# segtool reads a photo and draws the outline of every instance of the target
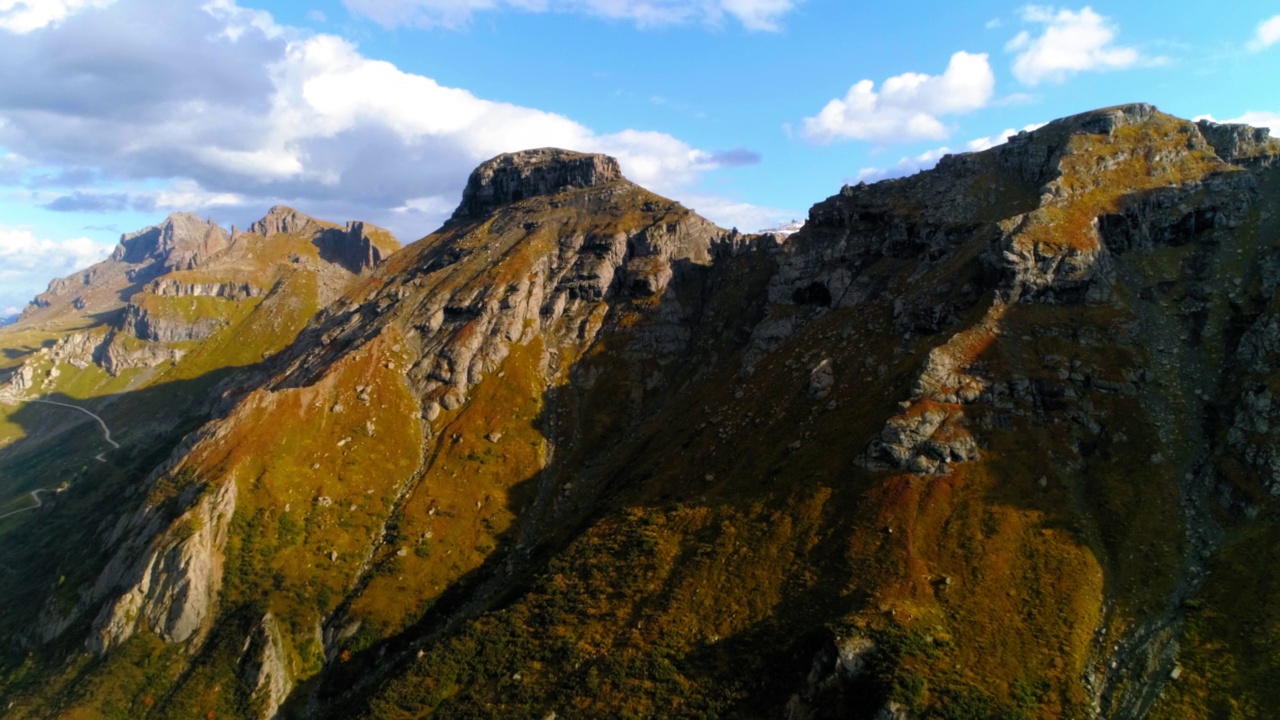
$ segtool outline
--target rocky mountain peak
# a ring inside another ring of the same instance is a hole
[[[399,243],[390,232],[377,226],[359,221],[349,221],[344,229],[328,228],[319,233],[313,241],[320,250],[323,258],[341,265],[353,273],[363,272],[377,265],[383,258],[399,249]]]
[[[278,205],[271,208],[265,216],[249,226],[249,234],[269,238],[279,235],[290,235],[309,238],[319,250],[323,259],[337,263],[354,274],[375,266],[383,257],[400,248],[399,242],[385,229],[359,221],[348,221],[345,229],[329,222],[319,220],[287,206]]]
[[[271,208],[265,216],[251,225],[248,231],[267,237],[279,234],[301,234],[310,226],[318,224],[317,220],[292,208],[280,204]]]
[[[602,154],[588,154],[553,148],[545,148],[504,154],[483,163],[471,174],[464,192],[462,201],[454,215],[454,220],[480,217],[497,208],[529,197],[552,194],[565,189],[593,187],[624,179],[616,159]]]
[[[389,259],[390,233],[358,221],[339,226],[276,207],[242,239],[197,268],[138,284],[148,267],[107,263],[66,280],[53,308],[100,314],[130,297],[115,327],[92,326],[37,350],[27,334],[0,333],[0,357],[27,358],[1,390],[0,478],[18,477],[0,502],[7,542],[0,543],[0,701],[8,716],[99,715],[130,703],[135,715],[267,717],[310,710],[317,717],[469,716],[697,712],[737,717],[1006,717],[1209,718],[1218,706],[1255,718],[1279,704],[1275,565],[1280,561],[1280,197],[1279,144],[1261,129],[1179,119],[1142,103],[1071,115],[982,152],[958,153],[913,176],[842,187],[788,240],[730,232],[622,178],[612,158],[547,149],[497,157],[475,170],[455,220]],[[166,673],[131,672],[132,659],[162,647]],[[104,657],[90,664],[66,653],[79,646]]]
[[[173,269],[183,269],[195,266],[204,259],[228,246],[230,242],[230,234],[211,220],[204,220],[191,213],[172,213],[163,223],[136,232],[122,235],[119,245],[110,258],[116,261],[136,264],[154,260],[163,260],[166,267]]]
[[[1048,125],[1069,128],[1072,132],[1092,134],[1109,134],[1120,128],[1149,121],[1158,111],[1156,107],[1147,103],[1132,103],[1094,110],[1063,118]]]
[[[1224,161],[1235,163],[1242,160],[1257,158],[1273,157],[1280,152],[1280,142],[1270,137],[1270,129],[1265,127],[1255,127],[1243,124],[1222,124],[1207,120],[1199,120],[1196,124],[1204,138]]]

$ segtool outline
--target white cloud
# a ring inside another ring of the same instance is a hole
[[[888,168],[880,168],[872,167],[860,169],[853,178],[853,182],[876,182],[880,180],[909,176],[925,170],[933,168],[942,157],[952,152],[949,147],[945,146],[929,150],[912,157],[903,157],[895,164]]]
[[[185,211],[191,208],[233,207],[246,205],[250,202],[245,196],[236,193],[214,192],[206,191],[193,181],[186,179],[176,180],[169,188],[149,193],[149,201],[155,209],[174,211]]]
[[[281,38],[287,34],[286,28],[277,24],[269,13],[264,11],[241,8],[232,0],[208,0],[199,8],[223,23],[225,27],[217,36],[235,42],[254,29],[269,39]]]
[[[1238,117],[1226,120],[1217,120],[1214,116],[1209,114],[1197,116],[1193,119],[1197,121],[1204,120],[1226,124],[1244,124],[1259,127],[1269,128],[1275,137],[1280,137],[1280,113],[1265,111],[1249,111]]]
[[[105,259],[114,247],[114,243],[100,243],[84,237],[59,240],[40,238],[29,229],[0,226],[0,303],[16,306],[24,303],[43,291],[51,278],[64,276]],[[12,314],[7,307],[5,315]]]
[[[951,131],[941,120],[942,116],[967,112],[987,106],[994,92],[995,80],[986,54],[958,52],[951,56],[947,69],[942,75],[934,76],[918,73],[907,73],[886,79],[878,93],[873,81],[865,79],[853,85],[844,98],[832,99],[817,116],[804,118],[803,137],[812,142],[825,143],[844,138],[885,142],[903,142],[947,137]]]
[[[971,152],[977,152],[989,149],[1007,142],[1007,140],[1020,132],[1032,132],[1046,125],[1048,123],[1034,123],[1025,126],[1020,130],[1010,128],[991,136],[976,138],[966,143],[966,151]]]
[[[100,243],[84,237],[60,240],[39,239],[30,229],[0,227],[0,258],[4,258],[4,268],[0,270],[0,278],[8,279],[7,273],[15,273],[40,267],[56,267],[69,272],[86,267],[101,260],[111,253],[114,244]]]
[[[628,178],[662,192],[672,192],[694,181],[699,173],[717,166],[709,152],[698,150],[665,133],[629,130],[601,136],[565,116],[479,98],[465,90],[441,86],[429,77],[403,72],[390,63],[366,59],[346,40],[330,35],[318,35],[289,45],[284,58],[272,69],[276,87],[266,135],[258,145],[248,150],[208,149],[202,153],[207,163],[238,174],[261,172],[283,181],[294,180],[329,186],[342,185],[347,171],[337,159],[315,153],[317,147],[354,133],[391,134],[393,143],[407,149],[442,144],[465,157],[465,169],[502,152],[546,146],[607,153],[618,158]]]
[[[167,0],[130,0],[0,44],[0,146],[13,153],[0,158],[0,185],[46,175],[33,202],[66,212],[213,211],[225,222],[244,223],[278,202],[333,220],[360,219],[386,226],[407,240],[434,230],[457,203],[468,174],[478,163],[502,152],[550,146],[615,155],[629,178],[661,193],[683,200],[707,171],[758,162],[760,156],[745,149],[699,149],[668,134],[632,129],[603,134],[562,115],[486,99],[367,57],[346,39],[279,26],[269,14],[241,8],[229,0],[177,3]]]
[[[1260,51],[1280,42],[1280,15],[1276,15],[1264,21],[1257,26],[1255,34],[1249,45],[1249,49],[1255,51]]]
[[[928,150],[913,157],[903,157],[893,166],[886,168],[877,168],[873,167],[861,169],[853,178],[854,182],[874,182],[885,179],[909,176],[934,167],[943,156],[955,152],[946,146]],[[1002,144],[1021,131],[1010,128],[991,136],[976,138],[967,142],[962,152],[980,152]],[[1021,130],[1030,132],[1043,127],[1046,123],[1035,123],[1026,126]]]
[[[4,152],[0,157],[0,184],[6,184],[16,182],[30,166],[29,161],[16,153],[8,152]]]
[[[403,205],[394,210],[398,213],[415,213],[439,216],[447,214],[454,209],[451,204],[439,197],[407,198]]]
[[[1232,123],[1241,123],[1258,127],[1268,127],[1276,137],[1280,137],[1280,113],[1263,111],[1251,111],[1245,113],[1239,117],[1228,121]]]
[[[25,34],[61,22],[69,16],[85,9],[106,7],[116,0],[0,0],[0,28],[14,33]]]
[[[1114,44],[1119,28],[1087,6],[1078,11],[1029,4],[1020,11],[1024,23],[1043,26],[1043,33],[1035,37],[1028,31],[1023,31],[1006,44],[1006,51],[1017,53],[1013,67],[1013,75],[1026,85],[1034,86],[1044,82],[1063,82],[1071,75],[1079,72],[1121,69],[1152,59],[1145,59],[1137,49]]]
[[[795,211],[775,208],[763,207],[735,201],[718,196],[693,194],[682,197],[681,202],[702,216],[725,228],[737,228],[744,232],[754,232],[764,228],[777,226],[797,216]]]
[[[714,26],[722,25],[726,16],[733,18],[746,29],[756,31],[779,31],[781,19],[795,8],[799,0],[344,0],[344,4],[352,11],[366,16],[386,26],[404,25],[455,28],[466,24],[475,12],[511,9],[532,12],[578,13],[606,19],[631,22],[642,28],[701,23]]]
[[[725,11],[733,16],[749,30],[770,31],[779,31],[779,20],[796,6],[796,0],[721,0],[721,4]]]

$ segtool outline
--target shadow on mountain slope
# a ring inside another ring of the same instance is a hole
[[[163,463],[182,438],[210,419],[215,411],[214,389],[239,372],[253,372],[253,367],[218,371],[195,379],[171,381],[137,390],[84,400],[57,393],[39,399],[81,407],[102,417],[119,449],[107,444],[101,426],[90,416],[67,407],[27,402],[7,419],[22,428],[23,436],[0,451],[0,474],[7,512],[31,506],[26,497],[34,490],[46,489],[42,506],[0,519],[0,565],[9,571],[0,596],[0,636],[13,640],[3,649],[14,661],[31,634],[38,632],[42,613],[52,606],[76,603],[75,589],[92,582],[109,556],[101,537],[118,520],[138,508],[148,497],[144,479]],[[47,648],[54,656],[72,650],[83,641],[83,632],[71,632],[72,646]]]

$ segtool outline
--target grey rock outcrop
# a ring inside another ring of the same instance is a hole
[[[251,704],[258,720],[269,720],[277,716],[280,708],[293,688],[295,674],[279,622],[273,614],[268,611],[247,638],[240,662],[240,675],[245,685],[250,689]]]
[[[593,187],[623,179],[620,167],[615,159],[604,155],[580,153],[552,148],[545,148],[501,155],[480,165],[471,175],[464,190],[462,201],[453,216],[455,220],[479,218],[495,209],[535,195],[549,195],[566,189]]]
[[[269,239],[278,235],[291,235],[303,237],[311,237],[323,260],[336,264],[353,273],[360,273],[377,265],[388,254],[376,236],[381,236],[388,245],[399,247],[388,232],[376,226],[359,221],[349,221],[344,229],[319,220],[291,208],[283,206],[275,206],[261,219],[250,225],[249,232]]]
[[[1146,103],[1131,103],[1102,109],[1067,117],[1050,124],[1068,126],[1075,132],[1110,135],[1120,128],[1139,124],[1150,120],[1157,111],[1153,105]]]
[[[36,379],[34,366],[29,362],[24,362],[10,373],[3,384],[0,384],[0,404],[14,404],[22,401],[26,398],[28,391],[34,387]]]
[[[835,382],[834,370],[830,359],[824,359],[810,371],[809,387],[809,395],[816,400],[824,400],[830,395]]]
[[[138,368],[153,368],[166,363],[179,361],[185,354],[183,351],[157,343],[147,342],[137,342],[133,336],[127,333],[113,330],[107,336],[95,359],[105,371],[114,376],[127,369]]]
[[[222,555],[229,524],[236,507],[236,483],[226,482],[217,489],[203,494],[192,506],[169,523],[158,523],[154,508],[144,507],[127,522],[131,530],[120,533],[126,540],[115,553],[91,591],[89,600],[111,598],[95,619],[89,642],[90,649],[101,654],[118,645],[143,627],[168,642],[178,643],[201,639],[216,610],[222,579]]]
[[[170,272],[200,267],[225,251],[230,245],[230,234],[211,221],[206,221],[188,213],[174,213],[161,224],[121,236],[120,242],[108,259],[71,275],[51,281],[47,290],[36,297],[22,313],[21,320],[36,318],[50,319],[66,313],[74,313],[81,316],[107,315],[115,311],[146,282]]]
[[[327,228],[328,226],[307,215],[287,206],[278,205],[271,207],[265,216],[252,224],[248,232],[268,238],[281,234],[308,235]]]
[[[888,459],[891,466],[923,475],[946,471],[949,463],[970,461],[980,458],[980,450],[974,438],[959,425],[964,415],[941,408],[931,408],[917,414],[898,415],[887,423],[878,442],[873,448],[873,454]]]
[[[1265,379],[1280,359],[1280,320],[1273,315],[1260,317],[1245,333],[1240,343],[1236,356],[1246,369],[1246,383],[1235,410],[1234,421],[1228,433],[1228,443],[1257,474],[1259,478],[1272,495],[1280,497],[1280,403],[1268,387]]]
[[[875,641],[863,636],[854,635],[842,637],[836,636],[829,639],[815,655],[803,684],[785,705],[783,717],[787,720],[818,720],[822,718],[839,717],[848,697],[855,692],[853,685],[872,671],[874,663],[880,650]]]
[[[385,256],[383,251],[374,241],[370,233],[372,226],[360,221],[352,221],[347,224],[346,231],[348,237],[347,250],[345,259],[347,266],[357,272],[373,268],[381,262]]]
[[[230,233],[211,221],[205,221],[190,213],[173,213],[162,224],[124,235],[109,260],[131,264],[143,264],[149,261],[158,261],[165,271],[190,269],[198,266],[212,256],[228,247],[230,243]]]
[[[339,265],[353,273],[361,273],[378,265],[385,257],[384,251],[375,240],[374,233],[389,237],[389,233],[375,226],[359,221],[350,221],[344,230],[328,229],[318,234],[314,242],[320,251],[322,259]]]
[[[614,159],[553,149],[503,155],[481,165],[474,174],[461,210],[442,233],[459,233],[458,237],[431,247],[416,272],[398,279],[352,314],[331,313],[319,339],[321,345],[348,346],[376,334],[395,314],[394,307],[413,308],[419,359],[408,373],[423,399],[426,417],[462,406],[474,386],[499,368],[514,347],[541,336],[547,348],[542,361],[547,372],[597,340],[612,306],[639,301],[656,306],[650,321],[632,329],[631,348],[635,353],[665,355],[675,353],[689,341],[688,316],[692,310],[667,290],[682,273],[711,264],[713,246],[728,233],[673,202],[658,198],[622,179]],[[465,234],[476,230],[463,222],[501,202],[515,203],[511,216],[520,216],[521,201],[543,197],[564,189],[596,188],[579,199],[587,212],[630,206],[651,219],[628,231],[590,232],[552,211],[555,220],[516,222],[507,219],[484,228],[485,246],[473,247]],[[465,279],[478,270],[510,277],[510,282],[478,285]],[[309,365],[323,363],[323,354],[306,359],[296,373],[306,378]],[[526,254],[520,248],[546,242],[546,252]]]
[[[99,281],[101,270],[97,265],[63,278],[57,278],[51,281],[45,293],[38,295],[30,304],[38,308],[50,307],[55,299],[59,297],[69,296],[80,292],[84,289],[93,285]]]
[[[1079,248],[1066,245],[1050,246],[1040,243],[1024,243],[1019,236],[1029,223],[1042,222],[1039,211],[1000,222],[1001,235],[994,248],[984,258],[993,268],[994,273],[1001,276],[1001,292],[1007,302],[1029,301],[1050,303],[1099,302],[1107,298],[1113,270],[1109,252],[1105,246],[1087,244]]]
[[[264,296],[267,291],[247,282],[187,282],[171,277],[162,277],[148,284],[144,290],[162,297],[212,297],[239,300]]]
[[[188,318],[168,316],[158,316],[137,305],[131,304],[126,306],[122,328],[124,332],[142,341],[168,343],[205,339],[213,335],[224,324],[219,319],[211,317]]]
[[[104,335],[100,332],[85,331],[71,334],[55,343],[48,351],[49,358],[54,364],[67,363],[78,369],[84,369],[97,362],[103,345]]]
[[[1200,182],[1189,183],[1175,188],[1163,188],[1146,193],[1127,202],[1119,212],[1099,215],[1097,223],[1100,240],[1111,253],[1118,254],[1136,251],[1147,252],[1160,248],[1185,246],[1199,238],[1212,237],[1239,229],[1248,221],[1251,209],[1258,200],[1258,182],[1251,173],[1233,172],[1213,175]]]
[[[63,278],[56,278],[50,282],[45,292],[38,294],[23,310],[19,317],[19,321],[28,320],[42,311],[59,306],[80,306],[75,309],[83,309],[84,302],[82,293],[91,288],[115,285],[122,288],[132,281],[132,274],[137,273],[148,276],[158,274],[159,270],[154,267],[157,261],[151,260],[147,265],[125,269],[121,268],[112,268],[107,264],[115,261],[109,260]]]
[[[708,263],[710,240],[722,231],[694,216],[671,225],[651,226],[634,235],[587,236],[575,234],[561,239],[557,254],[539,259],[520,280],[509,286],[488,289],[479,293],[469,289],[447,296],[435,296],[424,334],[423,358],[410,377],[421,376],[423,395],[437,398],[446,409],[453,409],[485,375],[494,371],[508,355],[512,344],[522,343],[539,334],[550,339],[552,346],[585,347],[592,343],[603,326],[598,310],[629,298],[662,298],[675,273],[674,265],[681,261]],[[688,341],[688,333],[675,310],[670,322],[638,328],[636,341],[638,350],[661,353]]]
[[[84,331],[70,334],[60,339],[51,346],[42,348],[12,371],[0,387],[0,403],[10,404],[23,401],[30,393],[37,390],[46,381],[57,377],[60,372],[58,365],[65,363],[77,369],[83,369],[100,362],[109,334],[105,335],[100,331]],[[37,375],[37,367],[46,363],[53,365],[44,375]]]
[[[1257,127],[1241,124],[1221,124],[1207,120],[1199,120],[1197,125],[1201,133],[1222,160],[1232,163],[1257,163],[1268,167],[1275,162],[1274,152],[1277,141],[1270,137],[1270,129],[1265,127]]]

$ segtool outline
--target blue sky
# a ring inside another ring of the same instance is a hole
[[[910,173],[929,166],[944,153],[979,149],[1001,141],[1004,133],[1097,107],[1141,100],[1183,117],[1207,116],[1280,128],[1280,9],[1273,1],[1220,4],[1174,0],[1054,5],[818,0],[326,0],[311,2],[234,0],[0,0],[0,313],[21,306],[52,279],[103,258],[123,233],[159,222],[171,211],[188,210],[242,227],[279,202],[330,220],[360,219],[386,225],[407,242],[433,231],[452,210],[473,165],[499,152],[549,145],[616,154],[630,178],[697,209],[720,224],[751,231],[797,217],[844,184]]]

